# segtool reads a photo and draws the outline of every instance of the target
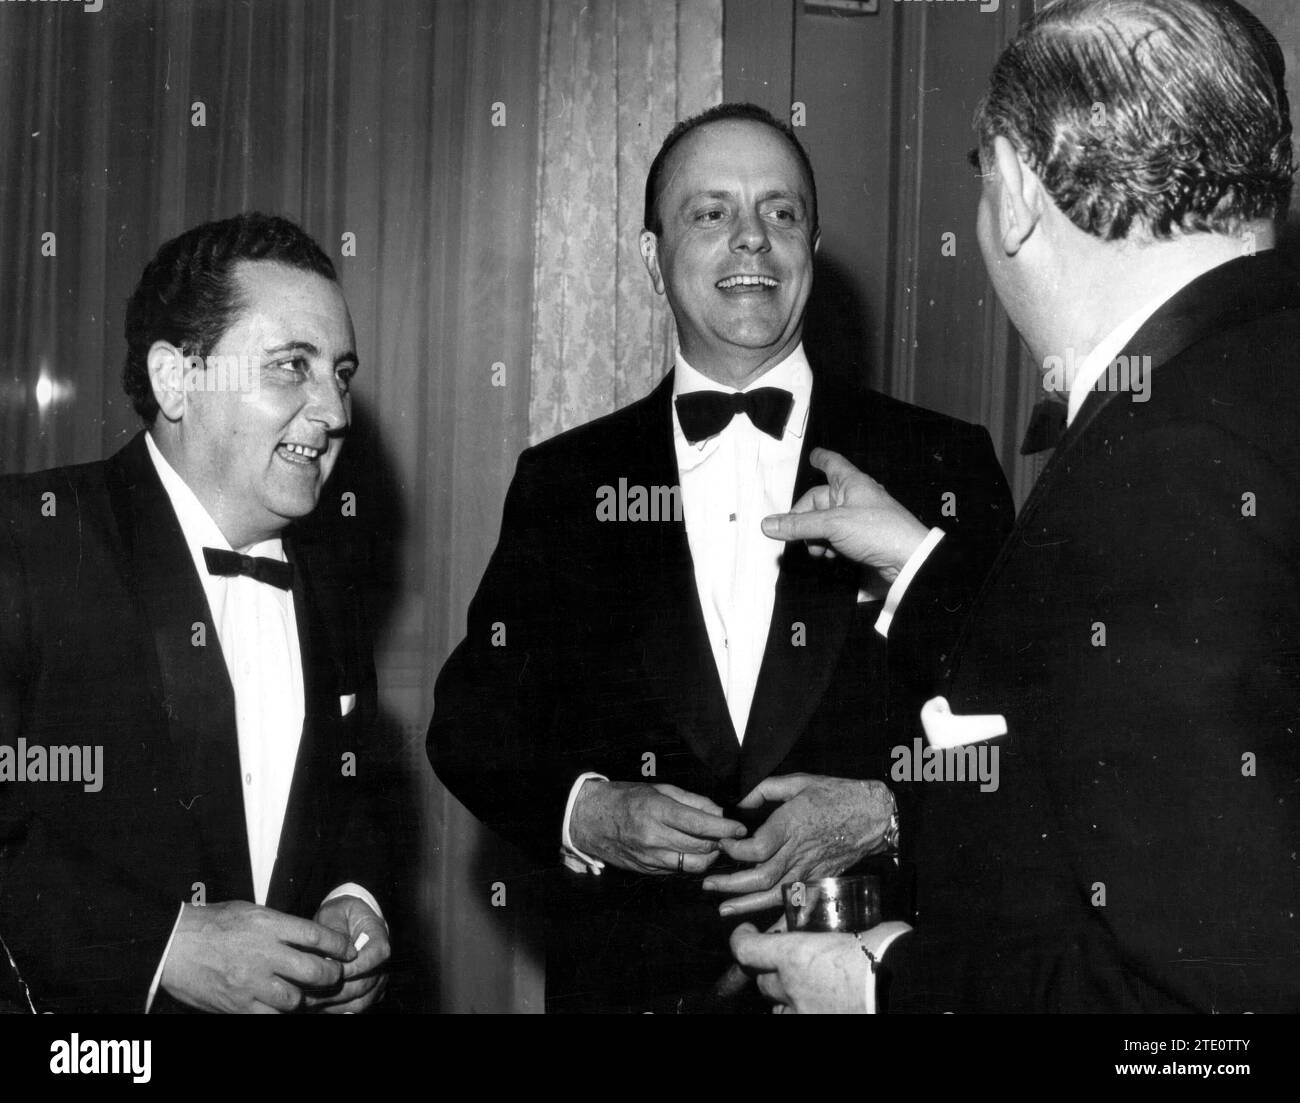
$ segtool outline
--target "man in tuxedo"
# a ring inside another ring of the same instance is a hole
[[[983,189],[977,231],[995,288],[1049,384],[1066,387],[1068,425],[981,592],[955,649],[939,650],[947,688],[922,711],[927,757],[996,756],[1000,783],[991,792],[953,777],[923,783],[915,929],[889,922],[861,937],[735,933],[734,951],[783,1009],[959,1011],[1189,1011],[1229,1013],[1300,1010],[1300,779],[1300,435],[1300,376],[1300,271],[1271,247],[1292,191],[1292,133],[1280,51],[1268,32],[1235,2],[1063,0],[1033,18],[999,59],[979,121]],[[830,486],[766,528],[784,539],[823,539],[848,558],[887,558],[881,539],[907,517],[843,456],[820,455]],[[907,635],[910,613],[904,598],[892,632]]]
[[[550,877],[547,895],[547,1007],[553,1011],[696,1010],[729,1006],[727,935],[740,916],[776,907],[782,882],[846,871],[893,840],[894,798],[885,784],[888,723],[912,693],[906,654],[887,645],[889,619],[908,584],[907,569],[876,573],[781,546],[761,533],[760,518],[789,504],[818,478],[807,458],[813,445],[837,446],[884,481],[918,519],[906,537],[952,545],[951,569],[911,597],[934,612],[933,625],[949,622],[976,586],[1013,517],[1009,493],[985,431],[863,390],[838,390],[813,373],[800,340],[819,233],[813,169],[792,131],[756,106],[730,104],[683,122],[668,137],[648,173],[641,253],[656,291],[668,296],[679,340],[674,369],[645,400],[523,452],[506,501],[500,540],[468,613],[468,633],[439,674],[429,754],[440,779],[485,823],[530,852]]]
[[[356,586],[327,546],[293,538],[290,526],[314,511],[350,420],[349,384],[357,366],[352,325],[332,264],[311,238],[287,219],[247,214],[199,226],[166,243],[146,268],[127,306],[124,387],[147,427],[109,460],[0,480],[0,932],[17,988],[33,1011],[359,1011],[380,997],[389,943],[380,903],[387,862],[383,829],[367,789],[378,763],[367,728],[375,710],[375,682]],[[78,757],[97,777],[68,777]]]

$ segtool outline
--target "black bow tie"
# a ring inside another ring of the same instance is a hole
[[[1053,449],[1058,445],[1066,430],[1067,405],[1055,399],[1043,399],[1036,404],[1031,414],[1030,423],[1020,450],[1022,455],[1030,455]]]
[[[727,426],[735,415],[743,411],[757,428],[780,441],[794,401],[793,395],[784,389],[765,387],[742,393],[730,393],[714,391],[698,391],[678,396],[675,401],[681,427],[688,441],[693,444],[718,434]]]
[[[203,554],[210,574],[220,576],[243,575],[286,591],[292,587],[293,569],[291,564],[266,557],[254,557],[227,550],[204,547]]]

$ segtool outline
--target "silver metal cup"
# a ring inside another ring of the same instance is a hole
[[[865,932],[882,921],[880,880],[873,876],[848,876],[796,882],[783,885],[784,909],[788,930],[814,932]]]

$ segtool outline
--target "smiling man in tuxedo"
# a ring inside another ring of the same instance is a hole
[[[32,1010],[129,1011],[183,1007],[209,1011],[362,1010],[382,994],[389,936],[379,903],[387,868],[385,835],[367,788],[380,763],[367,728],[375,710],[373,672],[356,585],[328,549],[289,529],[314,510],[339,454],[350,419],[349,384],[358,365],[351,322],[331,261],[299,227],[284,219],[247,214],[197,227],[166,243],[146,268],[127,308],[125,389],[148,427],[109,460],[0,480],[0,740],[16,749],[91,742],[103,749],[99,789],[30,779],[0,783],[0,936]]]
[[[1060,0],[1032,19],[999,59],[979,120],[982,186],[977,233],[997,294],[1047,379],[1068,389],[1067,427],[975,604],[957,647],[936,652],[947,688],[921,712],[925,735],[940,754],[991,753],[1001,759],[996,790],[950,778],[923,784],[915,929],[888,922],[861,936],[735,933],[734,950],[779,1007],[799,1011],[860,1010],[1035,1012],[1248,1012],[1300,1010],[1300,742],[1300,372],[1300,270],[1272,248],[1293,187],[1292,129],[1279,45],[1243,7],[1222,0]],[[817,456],[831,483],[767,526],[775,537],[826,540],[845,557],[878,562],[911,520],[844,456]],[[907,636],[912,618],[905,599],[892,631]]]
[[[469,610],[467,635],[439,675],[428,749],[439,778],[481,819],[552,870],[547,899],[547,1003],[549,1010],[694,1010],[720,1007],[729,931],[742,915],[771,911],[784,881],[844,871],[890,843],[896,803],[886,784],[888,727],[899,701],[913,699],[908,655],[886,646],[889,620],[904,591],[931,610],[939,633],[969,598],[1013,518],[1010,497],[985,431],[863,390],[838,390],[814,375],[800,340],[819,235],[813,167],[791,130],[757,107],[731,103],[686,120],[668,136],[648,173],[641,254],[656,291],[668,297],[679,340],[674,369],[646,399],[524,452],[506,501],[500,541]],[[918,519],[904,538],[947,546],[949,571],[932,573],[925,592],[911,593],[907,570],[880,573],[782,548],[762,535],[761,517],[787,507],[819,477],[807,457],[817,444],[839,447],[882,480]],[[639,500],[679,507],[637,509]],[[629,508],[611,505],[615,486]]]

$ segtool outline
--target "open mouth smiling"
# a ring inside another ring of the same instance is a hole
[[[715,286],[720,290],[726,292],[750,292],[775,290],[779,285],[779,281],[771,276],[756,274],[736,274],[724,278],[718,281]]]
[[[300,443],[290,443],[286,442],[277,446],[276,452],[280,457],[288,462],[301,465],[311,465],[316,463],[325,450]]]

